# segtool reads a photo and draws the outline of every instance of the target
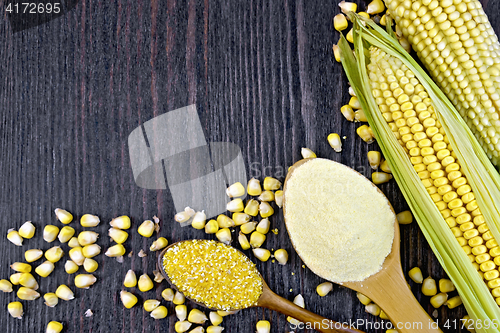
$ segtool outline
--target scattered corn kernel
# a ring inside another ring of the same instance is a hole
[[[13,291],[12,283],[10,281],[3,279],[1,280],[0,281],[0,289],[1,291],[9,293]]]
[[[209,318],[212,325],[217,326],[221,324],[223,320],[223,317],[218,314],[217,312],[213,311],[209,313]]]
[[[423,276],[421,271],[419,267],[413,267],[409,272],[409,276],[415,283],[419,283],[419,284],[423,282]]]
[[[153,310],[151,312],[150,316],[155,319],[162,319],[168,316],[168,311],[166,307],[162,305],[160,306],[159,306]]]
[[[65,270],[67,274],[72,274],[78,271],[79,267],[75,262],[71,260],[67,260],[65,264]]]
[[[239,197],[244,196],[246,191],[244,186],[243,186],[241,182],[236,182],[228,187],[226,191],[227,196],[232,197]]]
[[[68,242],[68,246],[72,248],[79,246],[80,246],[79,241],[78,243],[78,238],[76,237],[72,237]]]
[[[155,225],[153,221],[149,220],[145,220],[139,227],[138,229],[138,233],[142,236],[148,238],[152,236],[155,230]]]
[[[63,324],[59,322],[54,321],[50,321],[52,322],[49,322],[46,329],[46,333],[59,333],[61,332],[63,328]]]
[[[334,55],[334,57],[337,62],[341,62],[340,51],[339,46],[337,44],[333,44],[332,46],[332,50]]]
[[[106,251],[105,255],[109,257],[119,257],[124,255],[126,251],[123,245],[121,244],[117,244],[113,246],[112,246]]]
[[[173,301],[174,297],[174,292],[171,288],[167,288],[163,290],[161,295],[164,300],[167,301]]]
[[[39,259],[43,256],[43,251],[39,249],[30,249],[32,250],[27,250],[25,253],[25,258],[27,262],[33,262]]]
[[[451,292],[455,290],[455,287],[452,281],[448,279],[440,279],[439,282],[439,289],[441,293],[447,293]]]
[[[73,219],[73,215],[67,211],[65,210],[60,208],[56,208],[55,211],[56,216],[59,221],[64,224],[69,224]]]
[[[19,284],[23,286],[31,289],[36,290],[40,287],[39,286],[33,275],[30,273],[22,273],[19,280]]]
[[[265,320],[260,320],[262,321],[258,321],[256,325],[256,333],[270,333],[270,328],[271,326],[269,321]]]
[[[133,307],[137,302],[138,301],[137,297],[133,294],[124,290],[123,289],[120,293],[120,297],[123,305],[124,305],[125,308],[129,309]]]
[[[19,228],[18,232],[21,237],[25,239],[30,239],[34,236],[36,228],[35,227],[31,222],[32,221],[27,221]]]
[[[219,241],[223,243],[228,245],[231,243],[232,239],[231,231],[227,228],[223,228],[218,231],[217,230],[216,236]]]
[[[181,305],[177,305],[175,308],[176,317],[177,317],[179,321],[183,321],[186,320],[187,316],[187,306],[182,304]]]
[[[244,213],[245,213],[252,216],[257,216],[259,212],[259,203],[257,200],[251,199],[248,202],[247,200],[246,208],[245,206]],[[259,194],[260,196],[260,193]]]
[[[40,276],[42,277],[46,277],[50,275],[53,271],[55,266],[54,267],[54,263],[51,262],[47,260],[48,261],[46,261],[35,268],[35,272]]]
[[[18,262],[16,262],[10,265],[11,269],[12,269],[18,272],[25,273],[30,273],[32,269],[31,265],[24,263]]]
[[[19,302],[12,302],[8,304],[8,311],[11,316],[18,319],[22,319],[23,313],[23,307],[21,303]]]
[[[365,18],[370,19],[370,15],[368,13],[364,12],[359,12],[358,15]]]
[[[355,114],[351,106],[349,105],[343,105],[340,110],[343,115],[346,119],[346,120],[350,121],[354,121],[355,117]]]
[[[326,282],[319,284],[316,289],[317,292],[319,296],[323,297],[327,295],[333,288],[333,284],[330,282]]]
[[[385,8],[384,4],[382,0],[373,0],[368,4],[366,12],[371,15],[382,13],[385,9]]]
[[[93,259],[89,258],[86,258],[84,261],[83,266],[86,272],[91,273],[95,272],[96,271],[98,267],[98,263]]]
[[[10,282],[14,285],[19,285],[19,281],[21,276],[23,273],[14,273],[16,274],[12,274],[9,278]]]
[[[43,232],[43,237],[46,242],[50,243],[54,241],[57,237],[59,232],[59,228],[57,226],[51,225],[46,225]]]
[[[380,318],[385,320],[389,320],[389,318],[386,313],[382,310],[381,311],[379,315]]]
[[[263,186],[264,190],[269,191],[273,191],[278,190],[281,186],[282,185],[280,181],[275,178],[271,177],[267,177],[264,179]]]
[[[336,15],[333,20],[334,28],[338,31],[340,32],[344,30],[348,27],[348,23],[346,18],[344,14],[340,13]]]
[[[79,246],[80,247],[75,247],[70,250],[69,253],[70,259],[74,262],[79,266],[83,265],[83,263],[85,259],[85,257],[83,253],[83,248]]]
[[[340,7],[342,12],[346,14],[349,12],[356,12],[357,8],[357,4],[352,2],[341,1],[339,4],[339,8]]]
[[[256,248],[252,249],[253,253],[255,256],[255,257],[259,259],[260,261],[265,262],[270,258],[271,254],[269,250],[261,248]]]
[[[189,330],[189,329],[192,325],[193,324],[187,321],[177,321],[174,327],[176,332],[179,333],[185,332]]]
[[[207,328],[206,333],[221,333],[224,329],[223,327],[217,326],[210,326],[208,327]]]
[[[154,284],[148,274],[144,273],[139,278],[138,283],[138,287],[141,292],[145,292],[151,290],[154,286]]]
[[[100,224],[100,220],[98,216],[90,214],[85,214],[81,217],[80,222],[80,224],[84,227],[95,227]]]
[[[377,185],[380,184],[382,184],[387,182],[393,178],[392,175],[382,172],[373,172],[372,175],[372,182]]]
[[[192,330],[188,332],[190,333],[204,333],[205,331],[205,329],[201,326],[199,326],[195,328]]]
[[[357,97],[356,96],[352,96],[349,101],[349,104],[347,105],[351,106],[352,109],[357,109],[355,110],[361,109],[361,105]]]
[[[208,320],[208,318],[205,313],[197,309],[192,309],[189,313],[188,318],[187,318],[189,322],[197,324],[201,324],[206,323],[204,322]]]
[[[355,111],[355,122],[366,122],[368,121],[364,112],[362,109],[358,109],[360,110]]]
[[[67,286],[63,284],[57,288],[55,293],[57,296],[57,297],[66,301],[68,301],[74,299],[74,294],[72,290]]]
[[[438,308],[442,306],[447,300],[448,299],[448,295],[445,293],[440,293],[431,297],[430,302],[433,307],[437,309]]]
[[[453,309],[459,306],[463,303],[460,296],[458,295],[456,296],[451,298],[446,301],[448,302],[444,303],[448,306],[449,309]]]
[[[101,248],[99,245],[95,244],[89,244],[91,245],[87,245],[82,248],[82,254],[87,258],[92,258],[96,256],[101,253]]]
[[[157,308],[160,304],[160,301],[154,299],[150,299],[145,301],[144,300],[143,306],[145,311],[150,312]]]
[[[328,135],[327,140],[331,147],[337,152],[341,152],[342,150],[342,143],[340,137],[337,133],[332,133]]]
[[[150,247],[150,251],[156,251],[160,250],[164,248],[168,245],[168,241],[166,238],[162,237],[161,237],[154,241]]]
[[[369,313],[375,316],[379,316],[381,311],[380,307],[377,304],[373,303],[372,303],[365,306],[365,312]]]
[[[262,218],[266,218],[274,214],[274,210],[268,202],[261,202],[259,206],[259,211]]]
[[[111,239],[115,242],[119,244],[123,244],[128,238],[129,234],[125,231],[117,228],[111,228],[108,230],[108,234]]]
[[[437,292],[436,281],[430,277],[427,277],[427,278],[423,280],[422,287],[422,293],[426,296],[433,296],[437,294]]]
[[[385,160],[381,163],[380,168],[381,170],[387,173],[392,173],[388,163],[387,160]]]
[[[238,198],[234,199],[227,204],[226,209],[231,212],[240,212],[244,210],[244,206],[243,202],[241,198]]]
[[[50,307],[55,307],[58,303],[59,298],[57,296],[55,293],[48,293],[44,294],[45,305],[49,306]]]
[[[250,245],[254,248],[259,248],[264,242],[266,238],[266,235],[261,233],[257,231],[255,231],[251,234],[250,239]]]
[[[55,263],[59,261],[62,257],[64,255],[64,251],[58,246],[54,246],[46,251],[45,254],[45,258],[51,262]]]
[[[364,305],[366,306],[367,305],[371,303],[372,302],[371,299],[364,295],[364,294],[357,292],[356,297],[357,295],[358,300]]]
[[[78,241],[81,246],[84,246],[92,244],[96,242],[99,236],[100,235],[96,232],[90,231],[82,231],[84,232],[80,232],[78,236]]]
[[[361,139],[367,143],[370,144],[374,141],[374,138],[371,131],[370,127],[366,125],[363,125],[358,128],[357,128],[356,132]]]
[[[280,208],[282,208],[283,204],[283,191],[281,190],[279,190],[275,192],[275,201],[276,205]]]
[[[399,224],[409,224],[413,222],[413,218],[412,213],[408,210],[401,212],[396,215],[397,220]]]
[[[135,272],[132,270],[128,270],[125,276],[124,281],[123,283],[125,287],[131,288],[136,286],[137,284],[137,280]]]
[[[22,246],[23,240],[23,238],[19,235],[18,231],[14,230],[9,230],[7,235],[7,239],[11,242],[17,246]]]
[[[251,218],[250,215],[249,215],[245,213],[233,213],[232,218],[236,226],[240,226],[250,221]]]
[[[219,226],[217,221],[213,219],[212,219],[206,223],[205,228],[205,233],[209,234],[213,234],[217,232],[219,230]]]
[[[248,222],[240,226],[240,229],[243,234],[248,234],[252,232],[256,229],[257,223],[258,222]]]
[[[24,287],[20,287],[17,292],[17,297],[22,300],[34,300],[40,297],[40,294],[34,290],[30,288]]]
[[[264,218],[258,223],[255,229],[256,229],[256,231],[262,234],[267,234],[270,228],[270,222],[268,218]]]
[[[184,211],[178,213],[174,216],[174,220],[180,223],[183,223],[188,221],[194,216],[195,212],[192,208],[188,207],[186,207]]]
[[[287,263],[288,259],[288,252],[284,249],[279,249],[274,252],[274,257],[281,265],[285,265]]]
[[[239,243],[241,247],[243,250],[247,250],[250,249],[251,246],[245,234],[241,232],[240,231],[238,238]]]
[[[219,214],[217,218],[218,227],[221,228],[227,228],[235,226],[235,224],[233,220],[229,217],[223,214]]]
[[[253,178],[249,180],[247,186],[247,191],[248,195],[253,196],[258,196],[261,194],[262,190],[260,183],[260,181],[254,178]],[[247,213],[247,214],[252,215],[252,214]]]
[[[234,314],[239,311],[237,310],[231,311],[217,310],[217,312],[220,316],[224,317],[229,315]]]
[[[110,226],[114,228],[125,230],[130,228],[131,224],[131,221],[129,217],[124,215],[125,216],[120,216],[115,218],[110,222]]]
[[[347,41],[350,41],[348,42],[352,43],[354,42],[353,37],[353,29],[354,28],[350,29],[348,33],[347,33],[345,37]],[[348,103],[352,106],[351,102]],[[353,98],[355,98],[354,96]]]
[[[385,13],[381,18],[379,23],[381,24],[379,25],[386,26],[387,22],[387,17]]]
[[[262,202],[262,201],[269,202],[274,201],[275,199],[274,194],[272,191],[268,190],[264,190],[261,194],[257,199]]]
[[[371,167],[371,168],[375,170],[376,169],[379,167],[381,160],[381,153],[377,151],[369,151],[367,154],[368,160]]]
[[[204,229],[206,221],[206,214],[202,211],[196,213],[195,214],[192,221],[191,226],[194,228],[199,230]]]
[[[304,159],[311,158],[316,158],[317,156],[311,149],[303,147],[301,150],[301,154]]]

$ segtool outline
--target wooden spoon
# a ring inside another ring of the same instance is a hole
[[[300,307],[286,299],[274,293],[268,286],[262,277],[259,272],[259,275],[262,281],[263,291],[255,306],[267,308],[271,310],[277,311],[285,315],[290,316],[304,323],[309,323],[310,327],[320,332],[329,333],[364,333],[356,329],[351,328],[345,324],[335,322]],[[170,245],[162,251],[158,257],[157,265],[159,271],[171,286],[177,290],[178,288],[172,283],[164,269],[163,262],[163,258],[167,250],[179,242]],[[191,299],[195,303],[205,307],[207,306]],[[241,309],[232,309],[236,311]],[[214,310],[221,310],[219,309],[211,309]]]
[[[359,282],[347,282],[340,284],[365,295],[382,308],[400,333],[442,332],[437,325],[417,301],[409,287],[406,281],[402,271],[400,259],[400,238],[399,225],[395,218],[394,225],[394,237],[390,254],[386,257],[381,270],[377,273]],[[293,165],[287,175],[284,186],[284,195],[285,199],[283,207],[286,226],[286,187],[288,181],[296,168],[309,161],[311,159],[303,159]],[[286,227],[290,237],[293,241],[293,236]],[[314,243],[314,238],[310,240]],[[380,193],[383,193],[377,188]]]

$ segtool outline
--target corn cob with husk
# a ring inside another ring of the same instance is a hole
[[[500,43],[479,1],[475,0],[384,0],[391,16],[395,19],[399,32],[407,39],[438,85],[445,93],[465,120],[493,163],[500,168]]]
[[[453,281],[471,317],[482,322],[500,321],[500,248],[497,242],[500,238],[500,176],[491,164],[474,136],[452,104],[437,86],[402,47],[388,23],[388,33],[371,21],[365,20],[354,14],[348,14],[354,23],[353,34],[355,50],[353,54],[346,39],[342,37],[340,43],[342,64],[359,100],[371,127],[396,179],[428,242],[445,270]],[[481,327],[478,332],[498,332],[493,328]]]

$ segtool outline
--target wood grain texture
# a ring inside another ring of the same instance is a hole
[[[135,253],[148,248],[152,241],[137,235],[138,223],[157,215],[161,221],[161,234],[171,242],[203,236],[201,232],[188,228],[181,228],[173,222],[174,207],[169,190],[145,190],[136,186],[130,166],[127,139],[133,129],[156,116],[195,103],[208,141],[229,141],[241,146],[249,177],[276,175],[284,179],[287,168],[300,158],[300,147],[309,147],[322,157],[329,158],[352,167],[366,176],[371,175],[365,152],[377,148],[375,143],[369,146],[355,137],[356,124],[345,121],[338,110],[348,99],[346,78],[332,56],[331,45],[339,38],[330,21],[339,10],[335,1],[269,1],[257,0],[241,1],[181,0],[123,1],[81,0],[73,11],[46,24],[13,34],[4,14],[0,26],[0,207],[0,235],[30,219],[38,227],[36,236],[19,249],[0,237],[1,262],[0,279],[12,274],[8,267],[11,262],[23,259],[23,251],[29,248],[47,249],[51,246],[41,239],[42,227],[51,223],[61,226],[52,212],[57,207],[66,208],[78,217],[86,213],[98,214],[103,222],[96,230],[102,234],[98,242],[105,249],[110,243],[107,236],[107,222],[121,214],[131,215],[134,224],[125,248]],[[174,315],[156,322],[138,306],[131,310],[124,309],[119,300],[122,280],[128,269],[151,273],[155,267],[156,256],[126,258],[123,264],[99,255],[98,284],[87,290],[75,290],[76,299],[48,309],[41,299],[26,303],[24,320],[12,319],[5,310],[0,311],[0,326],[7,332],[42,332],[50,320],[63,321],[66,327],[65,332],[174,332]],[[280,214],[272,218],[272,226],[280,231],[278,235],[270,234],[265,244],[268,249],[284,248],[290,251],[290,261],[286,266],[257,262],[257,266],[272,290],[290,300],[299,292],[305,297],[307,309],[336,321],[363,320],[373,323],[382,321],[366,313],[352,291],[338,286],[326,297],[319,297],[314,289],[322,280],[304,267],[292,249]],[[402,267],[405,272],[416,265],[437,279],[445,276],[415,223],[401,228]],[[248,309],[224,319],[225,332],[254,332],[256,322],[261,319],[271,320],[273,332],[291,332],[285,316],[263,309]],[[73,279],[65,273],[62,260],[52,275],[39,281],[41,292],[53,292],[59,284],[73,285]],[[398,212],[407,208],[395,182],[380,186]],[[331,131],[347,137],[342,154],[335,154],[325,139]],[[494,28],[498,32],[500,2],[482,0]],[[462,318],[466,311],[462,308],[451,310],[440,308],[439,320]],[[434,310],[412,282],[410,287],[430,314]],[[140,299],[159,298],[165,282],[155,290],[140,295]],[[17,297],[13,294],[0,294],[0,308]],[[90,308],[95,316],[86,319],[83,312]],[[369,332],[381,332],[385,330],[358,327]],[[72,223],[78,232],[83,229],[77,224]]]

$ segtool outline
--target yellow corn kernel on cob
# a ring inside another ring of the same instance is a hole
[[[479,0],[461,1],[427,1],[385,0],[389,12],[400,29],[402,36],[408,40],[420,59],[424,63],[434,80],[446,94],[466,121],[488,156],[496,166],[500,166],[500,44]]]

